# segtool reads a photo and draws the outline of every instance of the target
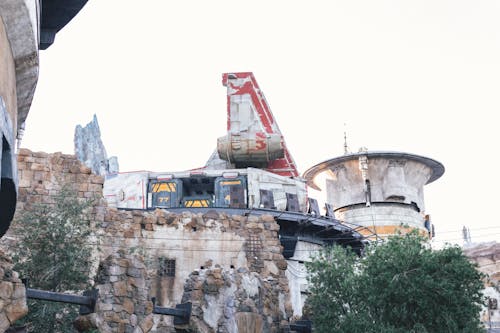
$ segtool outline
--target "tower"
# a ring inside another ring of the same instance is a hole
[[[368,237],[385,237],[396,233],[403,228],[417,229],[421,234],[432,235],[432,227],[429,216],[425,212],[423,187],[441,177],[444,172],[444,166],[439,162],[429,158],[409,153],[385,151],[370,151],[362,150],[357,153],[346,154],[320,163],[310,168],[304,173],[304,177],[311,188],[321,190],[316,181],[320,174],[326,176],[326,199],[327,211],[334,212],[336,219],[358,227],[360,232]]]

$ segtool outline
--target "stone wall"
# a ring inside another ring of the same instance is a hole
[[[0,332],[4,332],[6,330],[17,320],[23,317],[28,311],[26,303],[26,290],[17,273],[12,270],[13,264],[7,255],[2,251],[0,251]]]
[[[260,328],[267,332],[278,332],[281,324],[285,324],[292,315],[292,308],[289,298],[288,280],[285,275],[287,263],[282,254],[277,232],[279,227],[272,216],[229,216],[213,211],[203,214],[184,213],[175,214],[159,209],[152,212],[134,211],[123,211],[108,207],[104,212],[98,238],[102,240],[101,254],[106,259],[101,260],[96,286],[100,291],[97,314],[79,321],[88,321],[104,332],[175,332],[172,317],[152,314],[151,298],[156,297],[159,306],[174,308],[176,304],[188,302],[193,303],[193,314],[188,327],[196,332],[261,332]],[[174,268],[162,267],[163,259],[174,263]]]
[[[18,161],[19,191],[17,211],[19,212],[30,207],[34,203],[44,203],[49,204],[53,203],[53,196],[57,194],[63,184],[70,184],[77,192],[78,197],[87,199],[100,198],[96,203],[95,211],[106,204],[102,198],[102,189],[104,180],[102,176],[92,174],[90,169],[78,161],[74,155],[70,155],[59,153],[50,154],[42,152],[32,152],[26,149],[20,149],[18,153]]]
[[[30,209],[34,203],[42,203],[49,204],[53,203],[53,197],[64,183],[71,184],[78,193],[79,198],[102,198],[102,190],[103,178],[92,174],[89,169],[76,160],[73,155],[66,155],[61,153],[49,154],[41,152],[32,152],[26,149],[20,149],[18,154],[19,178],[18,200],[16,214],[20,213],[25,209]],[[0,332],[4,331],[12,323],[26,314],[28,310],[26,306],[25,289],[16,272],[11,271],[13,265],[8,256],[0,253]],[[8,251],[14,239],[13,235],[19,226],[14,223],[1,241],[2,247]],[[96,200],[95,212],[99,210],[105,200]]]
[[[464,249],[464,254],[477,264],[480,271],[486,275],[485,284],[484,295],[491,300],[491,309],[484,308],[481,315],[481,319],[485,326],[489,327],[500,328],[500,243],[494,242],[486,243],[475,244]]]
[[[101,332],[120,332],[135,333],[158,332],[183,332],[187,330],[194,332],[278,332],[289,320],[293,313],[289,293],[288,280],[285,274],[287,263],[283,256],[278,234],[279,226],[272,216],[229,216],[214,210],[204,213],[178,212],[174,213],[158,209],[153,211],[123,210],[107,207],[102,197],[103,177],[95,175],[72,155],[36,153],[23,149],[19,153],[19,174],[20,178],[18,212],[30,208],[33,203],[52,203],[52,197],[64,183],[71,182],[81,198],[100,197],[93,210],[93,219],[95,226],[95,238],[92,242],[97,243],[95,285],[100,291],[95,313],[78,319],[78,326],[81,330],[95,326]],[[152,297],[156,297],[158,306],[173,308],[181,302],[192,302],[193,311],[189,325],[182,327],[174,327],[172,316],[152,314]]]

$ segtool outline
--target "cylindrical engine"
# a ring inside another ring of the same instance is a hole
[[[238,165],[239,166],[254,166],[266,164],[271,161],[284,157],[284,151],[281,134],[248,133],[242,133],[236,134],[228,133],[228,135],[223,137],[218,138],[217,146],[219,157],[222,159]]]

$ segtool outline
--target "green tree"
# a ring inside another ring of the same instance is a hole
[[[16,264],[15,268],[21,276],[28,279],[30,287],[44,290],[60,292],[88,289],[88,273],[90,268],[91,248],[89,244],[89,237],[91,233],[89,213],[93,200],[78,199],[75,192],[67,184],[54,197],[53,204],[35,204],[29,209],[24,210],[15,224],[16,233],[19,237],[15,250],[14,260]],[[29,314],[21,321],[27,325],[30,332],[73,332],[72,323],[78,313],[78,307],[66,304],[32,300],[28,301]]]
[[[479,313],[483,302],[482,291],[483,287],[482,276],[463,254],[458,246],[449,246],[439,250],[432,250],[423,238],[414,233],[391,237],[385,242],[368,248],[365,256],[359,258],[350,251],[340,247],[333,247],[325,249],[307,265],[309,271],[310,293],[307,302],[316,332],[375,333],[401,333],[405,332],[426,333],[469,333],[484,332],[479,320]]]

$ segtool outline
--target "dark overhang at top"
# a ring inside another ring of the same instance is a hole
[[[41,4],[41,15],[40,38],[40,43],[39,48],[43,50],[47,49],[54,41],[56,33],[60,31],[64,26],[72,20],[88,1],[89,0],[40,0]]]

